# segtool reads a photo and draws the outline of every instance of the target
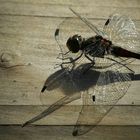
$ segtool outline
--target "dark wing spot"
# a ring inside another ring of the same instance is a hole
[[[59,29],[57,28],[55,32],[55,36],[58,36],[59,34]]]
[[[93,103],[95,100],[95,95],[93,95],[92,97]]]
[[[108,19],[105,24],[106,27],[109,23],[111,21],[109,20],[111,19]]]

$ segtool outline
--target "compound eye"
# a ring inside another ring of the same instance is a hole
[[[69,38],[66,44],[69,50],[73,52],[71,53],[77,53],[78,52],[80,47],[79,44],[78,40],[75,38]]]
[[[78,47],[79,45],[79,43],[77,39],[73,39],[71,43],[72,47]]]

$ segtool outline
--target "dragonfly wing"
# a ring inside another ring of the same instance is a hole
[[[76,53],[69,52],[69,50],[66,45],[66,43],[69,37],[74,36],[72,35],[78,34],[85,37],[90,37],[92,34],[91,30],[86,27],[83,22],[80,21],[82,20],[70,18],[65,18],[59,25],[57,29],[56,30],[55,34],[55,38],[59,47],[60,53],[58,58],[60,59],[61,63],[69,62],[74,59],[78,57],[83,52],[79,51],[80,52]],[[62,65],[66,68],[70,70],[72,69],[74,64],[70,63],[66,65]],[[77,61],[76,61],[76,63],[81,63]],[[83,61],[82,59],[79,61]]]
[[[83,17],[71,8],[69,8],[81,21],[87,25],[87,27],[89,27],[92,31],[96,33],[97,35],[104,36],[104,33],[100,30],[87,19],[88,18]]]
[[[86,91],[82,93],[82,97],[83,105],[78,117],[78,119],[75,126],[73,130],[73,134],[74,136],[81,135],[82,135],[88,132],[99,124],[100,122],[111,109],[112,108],[111,106],[95,105],[92,97],[88,92],[89,91]]]
[[[131,84],[131,81],[133,77],[133,72],[128,67],[124,67],[129,63],[131,63],[130,59],[129,59],[124,60],[126,61],[122,60],[121,64],[117,63],[118,62],[113,62],[107,67],[102,69],[98,69],[99,75],[95,84],[94,85],[89,87],[88,90],[82,92],[82,97],[83,105],[76,124],[73,131],[73,135],[80,135],[84,134],[89,131],[93,128],[97,126],[106,115],[120,99],[124,96],[128,89]],[[106,62],[103,58],[101,66],[108,66],[105,64],[103,63],[110,62],[107,60]],[[91,79],[90,80],[94,78],[96,74],[95,73],[94,77],[90,76]],[[100,68],[98,63],[97,67],[96,65],[95,67]]]
[[[99,71],[95,71],[94,69],[97,68],[95,69],[100,68],[98,69],[103,70],[104,67],[107,67],[106,62],[108,61],[107,59],[99,58],[95,58],[97,62],[93,68],[93,69],[91,69],[84,75],[82,75],[83,79],[81,79],[81,81],[85,81],[84,84],[85,86],[87,83],[91,83],[89,87],[84,90],[82,90],[81,95],[81,97],[83,105],[80,112],[75,126],[73,130],[73,136],[82,135],[88,132],[94,127],[103,119],[106,114],[110,109],[112,107],[108,106],[104,106],[100,105],[94,103],[93,98],[94,95],[93,94],[96,88],[99,76],[101,75]]]
[[[30,124],[35,122],[49,115],[53,112],[57,110],[66,104],[67,104],[75,100],[79,99],[80,96],[77,94],[76,95],[74,94],[70,96],[66,96],[62,98],[53,104],[48,108],[46,109],[38,115],[29,120],[25,122],[22,126],[23,127]]]
[[[97,85],[107,85],[103,82],[102,82],[102,79],[108,79],[109,82],[110,80],[111,85],[110,83],[111,86],[96,86],[98,87],[97,89],[98,92],[96,94],[100,95],[99,98],[103,98],[104,102],[109,101],[113,103],[113,104],[120,98],[124,96],[131,83],[131,79],[133,78],[134,72],[130,69],[128,65],[132,62],[134,61],[134,59],[130,59],[111,56],[108,56],[112,59],[118,62],[114,64],[113,60],[112,63],[113,65],[105,72],[101,75],[98,81],[100,83]],[[140,52],[139,48],[140,50],[139,43],[140,45],[139,39],[139,35],[134,23],[130,18],[123,15],[116,14],[112,14],[106,22],[103,30],[107,36],[105,37],[110,40],[111,40],[114,45],[119,46],[131,51],[136,52]],[[102,88],[103,92],[101,93],[99,89],[98,88]],[[103,81],[106,81],[108,84],[107,80],[104,80]],[[111,88],[112,85],[113,88]],[[108,93],[109,93],[111,94],[107,94]]]
[[[113,105],[115,104],[124,96],[131,84],[131,81],[134,75],[130,72],[131,73],[125,72],[129,70],[127,70],[124,67],[125,71],[121,71],[119,68],[115,70],[117,71],[109,71],[103,72],[101,73],[97,82],[97,84],[93,94],[94,95],[96,99],[95,103],[103,105]]]
[[[133,78],[134,72],[129,68],[129,64],[133,62],[135,60],[133,59],[121,58],[119,57],[109,56],[112,60],[116,60],[114,62],[112,61],[111,67],[110,67],[103,72],[99,78],[97,85],[96,94],[98,94],[98,98],[101,98],[102,101],[106,103],[113,104],[118,101],[118,99],[122,98],[124,96],[128,89],[131,83],[131,79]],[[138,52],[139,52],[139,45],[140,43],[138,37],[139,39],[139,35],[136,29],[134,22],[128,17],[122,15],[116,14],[112,14],[106,22],[103,30],[107,36],[106,37],[110,40],[111,40],[114,45],[119,46],[131,51]],[[107,84],[105,83],[110,83],[112,84]],[[101,91],[102,89],[102,93]]]
[[[98,35],[105,36],[105,33],[100,30],[87,19],[83,17],[71,8],[68,8],[79,18],[65,18],[58,26],[55,33],[55,39],[59,47],[61,55],[62,60],[63,58],[62,62],[65,62],[71,60],[68,58],[72,58],[73,59],[77,57],[81,52],[79,50],[79,54],[77,52],[76,54],[69,52],[68,48],[66,47],[66,43],[69,37],[70,37],[76,34],[80,35],[85,38],[88,38],[92,36],[97,34]],[[67,67],[72,67],[72,65],[67,65]],[[63,55],[66,54],[68,55]],[[68,52],[70,53],[67,53]]]
[[[122,15],[117,14],[113,14],[111,15],[110,15],[104,26],[103,33],[104,31],[107,36],[105,37],[107,38],[112,41],[112,42],[114,45],[122,47],[128,50],[136,52],[140,52],[140,41],[139,34],[136,28],[134,23],[129,17]]]

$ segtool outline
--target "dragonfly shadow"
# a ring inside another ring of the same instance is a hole
[[[44,92],[46,89],[49,93],[50,92],[54,90],[61,90],[64,94],[65,96],[60,99],[56,102],[51,105],[46,109],[38,115],[29,120],[22,125],[23,126],[33,123],[47,116],[53,112],[57,110],[66,104],[78,99],[81,98],[81,91],[85,91],[92,87],[94,88],[94,87],[97,83],[99,76],[103,73],[92,69],[89,70],[85,73],[84,74],[82,73],[86,71],[84,70],[90,65],[88,64],[85,64],[81,65],[71,72],[69,72],[64,69],[59,70],[54,73],[48,77],[42,89],[42,92]],[[80,131],[81,130],[79,133],[78,124],[76,124],[75,129],[74,127],[73,134],[74,136],[78,135],[82,135],[90,131],[95,125],[87,125],[80,127]],[[115,80],[114,82],[113,79],[108,82],[101,82],[103,83],[98,86],[100,86],[118,81]],[[134,80],[140,80],[140,75],[135,75],[134,78]],[[107,71],[103,74],[105,75],[109,73],[109,74],[114,72],[111,71]],[[83,113],[85,109],[86,110],[87,110],[87,106],[83,107]],[[96,112],[96,114],[99,113],[97,116],[101,115],[100,112]],[[123,75],[126,73],[124,73],[119,73]],[[47,93],[43,93],[41,93],[45,95]],[[128,75],[129,73],[127,73],[125,74]],[[92,118],[93,118],[92,114],[91,117]],[[93,112],[95,109],[94,107]],[[130,74],[131,77],[133,74],[132,75]]]
[[[140,74],[135,74],[133,80],[134,81],[139,81],[140,79]]]
[[[43,93],[46,88],[48,92],[59,88],[65,95],[74,95],[72,94],[87,90],[90,87],[96,84],[97,81],[100,74],[100,72],[94,70],[90,70],[83,74],[84,69],[89,65],[87,64],[85,64],[80,66],[71,72],[69,72],[64,69],[59,70],[54,73],[48,77],[45,83],[43,89],[42,87],[42,91]]]
[[[121,79],[121,82],[124,82],[128,80],[140,80],[140,74],[133,75],[135,74],[131,73],[122,73],[111,71],[100,72],[95,69],[89,69],[85,74],[85,70],[89,65],[89,63],[85,64],[83,64],[78,67],[71,72],[69,72],[64,69],[59,70],[54,73],[48,77],[45,83],[43,89],[42,87],[42,91],[43,93],[46,88],[48,92],[51,92],[53,90],[60,89],[64,94],[69,96],[82,91],[85,91],[92,87],[93,89],[95,85],[102,86],[117,82],[120,82],[119,79],[113,77],[120,75],[118,76],[128,77],[128,74],[130,78]],[[102,76],[102,82],[99,82],[97,83],[99,77],[99,75],[101,79],[101,74]]]

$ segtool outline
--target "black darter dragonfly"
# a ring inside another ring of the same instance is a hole
[[[67,84],[71,88],[67,89],[72,93],[77,92],[80,94],[69,94],[62,98],[52,105],[46,110],[37,116],[23,124],[23,126],[34,122],[48,115],[60,107],[73,101],[80,98],[82,99],[82,103],[83,105],[79,114],[79,116],[73,131],[73,136],[81,135],[87,132],[92,128],[97,125],[112,108],[125,94],[130,86],[131,82],[134,72],[128,65],[136,59],[140,59],[139,48],[139,35],[136,29],[133,21],[128,17],[122,15],[116,14],[110,15],[105,24],[102,31],[100,30],[87,19],[81,16],[71,8],[69,9],[79,18],[66,18],[59,26],[56,30],[55,34],[55,38],[61,51],[58,57],[62,62],[57,65],[62,67],[57,73],[56,71],[56,76],[49,77],[52,80],[47,80],[41,92],[44,92],[46,88],[49,91],[54,85],[54,83],[61,84],[61,88],[62,87]],[[95,79],[94,84],[84,88],[85,84],[82,84],[81,80],[89,81],[95,78],[91,75],[87,77],[93,68],[97,72],[94,76],[98,75],[96,81]],[[42,98],[45,103],[45,94],[41,94]],[[85,78],[80,78],[83,76]],[[87,64],[87,62],[91,62]],[[81,85],[81,89],[79,88]]]

